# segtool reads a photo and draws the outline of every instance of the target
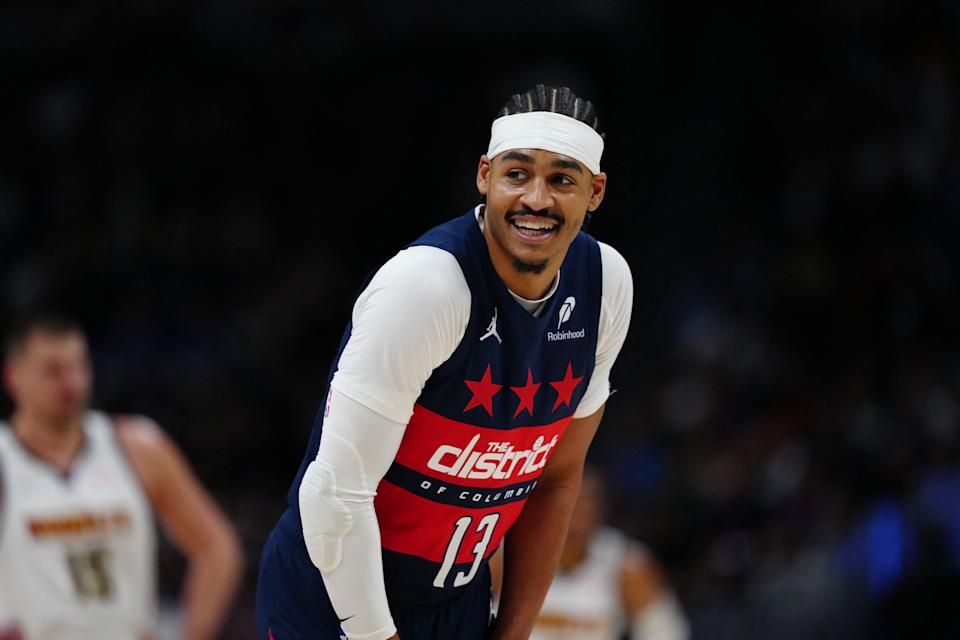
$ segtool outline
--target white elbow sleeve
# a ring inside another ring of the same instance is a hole
[[[353,515],[338,495],[336,475],[333,468],[317,459],[308,465],[299,490],[299,500],[305,543],[312,562],[322,572],[334,571],[341,562],[343,537],[349,532],[353,524]]]
[[[402,430],[334,391],[330,403],[330,415],[324,429],[316,459],[309,464],[301,483],[298,495],[305,544],[312,562],[323,573],[330,573],[338,568],[344,556],[343,548],[345,539],[365,512],[372,514],[376,486],[392,460],[402,435]]]
[[[404,425],[390,421],[334,389],[331,393],[316,458],[305,471],[298,494],[304,540],[311,562],[319,569],[330,600],[348,637],[375,640],[391,637],[395,631],[386,596],[381,558],[379,531],[374,504],[377,485],[390,467],[402,440]]]

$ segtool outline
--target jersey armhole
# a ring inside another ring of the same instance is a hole
[[[134,421],[138,419],[147,419],[138,416],[122,415],[104,415],[108,433],[108,437],[115,446],[118,452],[122,463],[130,474],[139,492],[152,512],[155,508],[150,493],[138,471],[126,446],[118,433],[121,428],[130,428],[130,425],[123,426],[126,421]]]

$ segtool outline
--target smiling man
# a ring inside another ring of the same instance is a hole
[[[317,417],[306,454],[289,494],[289,505],[263,550],[257,600],[258,623],[262,640],[337,639],[527,639],[555,570],[581,480],[584,459],[610,393],[609,374],[625,338],[632,305],[632,280],[626,263],[616,251],[581,231],[584,222],[603,200],[607,176],[599,169],[603,143],[593,105],[564,88],[540,86],[512,97],[493,124],[488,152],[480,158],[476,181],[485,204],[424,234],[380,268],[358,298],[331,372],[325,407]],[[489,558],[502,542],[505,546],[504,584],[498,619],[491,623]]]

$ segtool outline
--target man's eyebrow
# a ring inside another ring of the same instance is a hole
[[[575,170],[581,173],[584,173],[580,163],[572,160],[562,159],[557,159],[552,162],[552,167],[557,168]]]
[[[518,151],[507,151],[502,157],[502,161],[517,161],[529,164],[533,164],[533,159],[530,155],[522,153]]]

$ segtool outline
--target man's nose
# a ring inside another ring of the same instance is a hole
[[[541,178],[535,178],[528,183],[528,187],[521,198],[521,203],[531,210],[536,211],[549,210],[553,208],[554,202],[553,194],[546,181]]]
[[[60,382],[64,391],[72,395],[77,395],[83,393],[88,383],[89,378],[85,371],[78,369],[72,369],[64,371],[60,378]]]

